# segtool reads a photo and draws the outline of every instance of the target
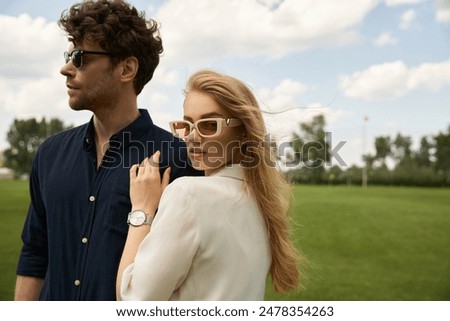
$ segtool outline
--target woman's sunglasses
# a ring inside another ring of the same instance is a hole
[[[186,120],[173,121],[169,123],[172,133],[177,137],[184,139],[192,133],[193,128],[195,128],[197,132],[201,137],[208,138],[219,136],[221,132],[223,127],[235,127],[241,125],[242,121],[238,119],[228,118],[229,119],[217,118],[204,118],[192,123]]]
[[[77,49],[72,50],[74,51],[68,52],[64,52],[64,57],[66,64],[71,60],[74,66],[74,67],[79,68],[82,66],[83,60],[83,55],[89,54],[94,55],[104,55],[111,56],[111,52],[97,51],[89,51]]]

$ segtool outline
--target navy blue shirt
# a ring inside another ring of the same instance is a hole
[[[118,267],[128,231],[127,216],[131,208],[129,196],[129,168],[160,149],[161,153],[161,171],[171,166],[171,180],[184,175],[199,175],[187,163],[187,156],[185,144],[174,137],[168,132],[154,125],[147,111],[140,110],[141,116],[131,124],[110,138],[110,145],[105,154],[101,165],[97,169],[96,150],[92,118],[89,123],[55,135],[47,139],[40,147],[33,161],[30,182],[31,203],[22,234],[23,246],[20,256],[17,271],[18,275],[46,278],[40,296],[40,300],[115,300],[115,287]]]

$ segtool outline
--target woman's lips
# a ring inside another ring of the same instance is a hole
[[[204,153],[205,154],[207,153],[200,148],[190,148],[189,150],[189,154],[191,154],[194,158],[198,158],[203,157]]]

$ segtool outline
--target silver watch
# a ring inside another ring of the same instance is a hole
[[[134,210],[128,214],[127,224],[137,227],[145,224],[149,225],[153,222],[153,217],[152,217],[141,210]]]

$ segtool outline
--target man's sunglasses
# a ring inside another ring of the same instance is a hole
[[[193,128],[195,128],[197,132],[201,137],[208,138],[219,136],[221,132],[223,127],[235,127],[241,125],[242,121],[238,119],[231,118],[227,119],[219,118],[204,118],[192,123],[186,120],[173,121],[169,123],[172,132],[175,136],[183,139],[191,135]]]
[[[91,54],[92,55],[104,55],[111,56],[111,52],[99,51],[89,51],[77,49],[75,49],[70,52],[64,52],[64,57],[66,64],[71,60],[74,66],[74,67],[79,68],[82,66],[83,60],[83,55]]]

